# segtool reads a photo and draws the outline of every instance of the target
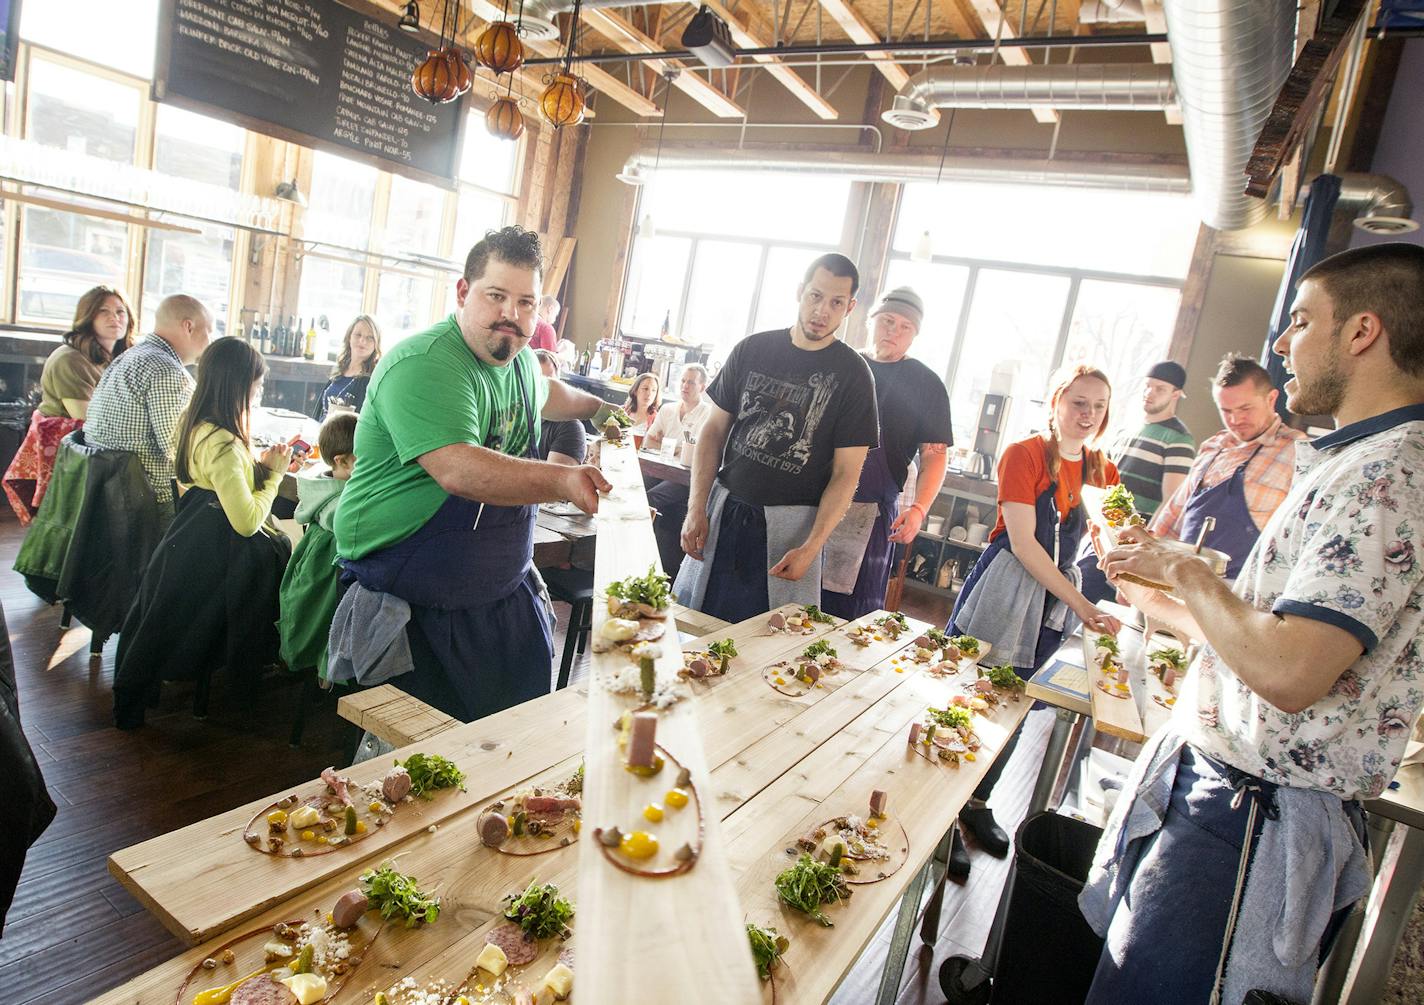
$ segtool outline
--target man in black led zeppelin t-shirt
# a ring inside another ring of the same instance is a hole
[[[849,506],[868,449],[879,442],[874,382],[865,360],[836,336],[854,305],[859,279],[855,265],[842,255],[828,254],[811,263],[798,290],[799,313],[793,327],[750,335],[736,346],[706,393],[713,410],[703,426],[694,457],[688,513],[682,535],[683,548],[693,561],[685,561],[676,586],[681,603],[734,623],[788,602],[820,603],[820,550]]]

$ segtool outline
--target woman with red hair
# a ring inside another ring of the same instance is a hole
[[[1107,428],[1111,393],[1108,377],[1099,369],[1081,365],[1061,370],[1050,385],[1048,429],[1006,447],[998,466],[998,517],[988,545],[963,585],[946,629],[952,635],[967,634],[991,644],[995,663],[1007,663],[1025,680],[1039,669],[1081,622],[1088,631],[1116,633],[1121,626],[1117,619],[1093,605],[1080,591],[1074,560],[1086,522],[1080,496],[1083,484],[1102,487],[1119,482],[1117,469],[1095,445]],[[960,817],[960,824],[973,832],[982,848],[1002,858],[1010,844],[985,803],[1013,748],[1013,740],[1002,751]],[[956,831],[950,867],[957,874],[968,874],[970,862]]]

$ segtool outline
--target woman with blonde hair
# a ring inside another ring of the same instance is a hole
[[[382,354],[380,329],[370,315],[360,314],[352,321],[344,336],[341,351],[328,383],[320,395],[315,418],[319,421],[323,421],[333,402],[359,413],[363,405],[371,376]]]
[[[113,287],[101,284],[85,292],[77,301],[73,324],[61,343],[47,358],[41,374],[41,402],[34,412],[25,438],[3,477],[5,494],[22,525],[28,525],[46,493],[61,438],[83,425],[90,400],[103,372],[117,355],[133,345],[135,319],[122,293]]]
[[[970,635],[992,645],[994,662],[1011,666],[1022,679],[1032,676],[1081,622],[1088,631],[1116,633],[1122,627],[1116,618],[1094,606],[1080,591],[1074,559],[1086,522],[1080,496],[1083,484],[1101,487],[1119,483],[1117,468],[1096,445],[1108,427],[1111,393],[1108,377],[1098,368],[1082,365],[1062,369],[1049,384],[1047,429],[1006,447],[998,465],[998,517],[988,545],[965,581],[945,630],[952,635]],[[985,803],[1015,744],[1009,741],[959,817],[985,850],[1002,858],[1010,843]],[[969,873],[969,859],[957,831],[949,869],[960,876]]]

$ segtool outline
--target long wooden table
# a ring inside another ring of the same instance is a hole
[[[778,1002],[821,1002],[830,995],[907,887],[924,882],[922,869],[998,750],[1026,714],[1029,701],[1011,703],[978,722],[985,746],[976,760],[952,769],[911,752],[904,741],[908,727],[930,704],[942,706],[973,677],[933,678],[901,654],[902,644],[883,642],[832,685],[793,699],[768,687],[760,669],[825,636],[846,657],[854,652],[841,624],[819,626],[812,636],[769,634],[759,617],[708,638],[734,637],[742,654],[725,677],[695,683],[693,700],[710,773],[709,806],[722,821],[724,843],[744,913],[749,919],[773,923],[793,941],[778,986]],[[331,905],[365,868],[398,854],[399,868],[440,891],[446,908],[439,923],[385,937],[334,1002],[370,1002],[372,992],[410,976],[421,983],[442,976],[458,982],[469,972],[487,929],[498,921],[502,898],[536,878],[573,893],[577,864],[576,845],[533,858],[513,858],[482,847],[476,833],[477,812],[494,798],[541,779],[556,781],[577,767],[584,740],[586,690],[570,688],[447,732],[417,746],[455,759],[467,773],[467,793],[448,792],[427,803],[408,804],[377,834],[341,852],[294,861],[254,853],[240,838],[247,820],[271,800],[262,800],[119,852],[110,858],[110,869],[143,904],[196,948],[98,999],[113,1005],[168,1005],[188,971],[230,936]],[[910,836],[910,860],[889,879],[857,889],[850,902],[829,909],[837,924],[828,930],[778,903],[771,879],[793,861],[786,851],[808,827],[842,813],[862,811],[873,788],[887,789],[891,808]],[[348,770],[357,783],[379,777],[390,765],[384,758]]]

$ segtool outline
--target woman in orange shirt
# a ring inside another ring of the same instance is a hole
[[[1086,522],[1080,498],[1083,483],[1102,487],[1119,482],[1118,471],[1100,450],[1092,448],[1107,428],[1111,391],[1107,376],[1098,369],[1080,365],[1060,371],[1050,387],[1048,430],[1007,446],[998,465],[998,519],[989,544],[964,583],[946,629],[952,635],[967,634],[992,644],[995,663],[1006,663],[1027,680],[1081,623],[1090,631],[1116,633],[1121,627],[1117,619],[1094,606],[1079,590],[1074,559]],[[960,817],[960,824],[973,832],[983,848],[1000,857],[1008,853],[1009,840],[984,804],[1014,747],[1013,740],[1002,751]],[[970,862],[956,831],[950,866],[953,873],[968,874]]]

